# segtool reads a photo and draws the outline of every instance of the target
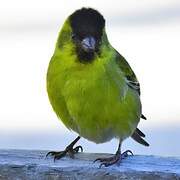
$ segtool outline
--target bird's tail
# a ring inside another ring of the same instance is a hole
[[[135,141],[145,146],[149,146],[149,144],[143,139],[145,136],[145,134],[137,128],[136,129],[132,135],[131,136]]]

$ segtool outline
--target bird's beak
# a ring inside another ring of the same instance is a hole
[[[82,49],[86,52],[93,52],[95,50],[96,42],[94,37],[91,36],[89,37],[84,38],[81,42]]]

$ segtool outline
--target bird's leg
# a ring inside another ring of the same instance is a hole
[[[99,158],[94,161],[94,162],[99,161],[101,162],[100,167],[104,166],[107,167],[117,163],[120,163],[122,159],[126,158],[128,156],[128,152],[129,153],[133,155],[133,153],[129,150],[126,151],[121,154],[121,145],[122,141],[120,140],[119,144],[118,149],[115,155],[111,157],[105,158]]]
[[[73,142],[68,145],[64,151],[51,151],[47,153],[46,157],[49,155],[54,156],[54,161],[58,159],[60,159],[68,154],[71,158],[74,158],[74,154],[78,153],[80,149],[82,153],[83,149],[82,146],[78,146],[74,148],[74,146],[81,137],[79,135]]]

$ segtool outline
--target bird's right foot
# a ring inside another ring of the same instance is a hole
[[[68,145],[64,151],[51,151],[46,154],[46,157],[50,155],[53,156],[54,156],[54,161],[62,158],[66,156],[67,155],[69,155],[70,158],[74,158],[74,155],[79,152],[80,149],[82,153],[83,149],[82,146],[78,146],[74,148],[75,143],[80,139],[79,135],[70,145]]]

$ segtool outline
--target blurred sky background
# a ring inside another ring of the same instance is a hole
[[[63,150],[67,144],[75,138],[76,134],[68,131],[57,118],[49,103],[46,91],[46,73],[49,61],[53,53],[56,40],[59,31],[64,21],[73,11],[82,7],[93,7],[100,11],[104,16],[106,20],[106,28],[109,40],[114,47],[126,58],[135,72],[141,84],[143,112],[147,117],[147,121],[141,120],[139,127],[147,136],[147,141],[152,145],[148,148],[140,145],[130,139],[126,140],[123,145],[123,149],[127,148],[133,150],[135,154],[149,154],[167,156],[180,156],[180,145],[179,141],[180,135],[180,83],[179,79],[180,75],[180,0],[148,0],[144,1],[134,0],[119,1],[91,0],[52,0],[37,0],[26,1],[22,0],[7,1],[1,1],[0,12],[0,148],[27,149],[36,149]],[[107,143],[98,145],[83,139],[79,142],[83,145],[86,152],[106,152],[115,153],[118,143],[117,139]]]

